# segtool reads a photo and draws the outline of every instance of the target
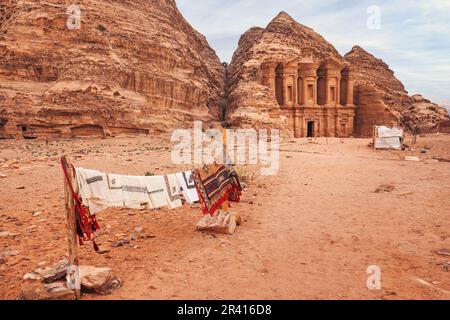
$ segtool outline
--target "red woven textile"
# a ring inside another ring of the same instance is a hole
[[[69,176],[68,170],[73,170],[73,166],[67,162],[66,158],[62,156],[61,161],[62,167],[69,190],[74,200],[74,207],[76,219],[77,228],[77,232],[80,244],[83,245],[83,241],[92,241],[94,246],[95,251],[99,251],[98,247],[94,240],[94,232],[101,228],[100,227],[95,215],[91,215],[88,208],[83,205],[79,195],[75,192],[73,188],[72,181]]]
[[[215,169],[205,174],[201,174],[199,170],[195,170],[193,173],[193,178],[195,183],[203,213],[213,216],[217,210],[225,201],[236,202],[240,202],[240,198],[242,189],[237,175],[233,170],[224,166],[210,166]]]

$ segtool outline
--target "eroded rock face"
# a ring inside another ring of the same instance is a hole
[[[388,125],[397,124],[403,126],[406,130],[413,131],[416,126],[418,131],[424,133],[437,131],[441,122],[448,119],[448,112],[443,108],[435,104],[419,95],[409,96],[402,83],[395,77],[394,73],[385,62],[369,53],[359,46],[355,46],[350,52],[345,55],[345,59],[350,63],[355,74],[355,103],[357,107],[356,111],[355,126],[355,135],[360,136],[372,136],[373,125]]]
[[[167,131],[172,128],[186,127],[195,119],[211,122],[219,121],[219,107],[224,91],[224,68],[204,37],[191,27],[178,10],[174,0],[151,0],[77,1],[81,10],[81,29],[68,30],[67,1],[57,0],[35,1],[7,0],[0,3],[0,137],[72,136],[130,134]]]
[[[447,122],[450,121],[449,114],[447,109],[436,104],[425,98],[421,94],[417,94],[410,97],[413,99],[413,104],[409,107],[407,111],[403,112],[403,121],[411,127],[413,125],[417,125],[419,132],[436,132],[434,131],[444,132],[439,129],[445,127],[445,123],[449,123]]]

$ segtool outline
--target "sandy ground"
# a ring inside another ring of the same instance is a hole
[[[98,256],[89,244],[80,249],[81,264],[111,267],[124,282],[123,287],[106,297],[89,295],[84,299],[450,299],[450,274],[446,264],[450,257],[436,255],[433,251],[450,247],[450,163],[431,160],[434,156],[450,159],[450,135],[420,137],[413,151],[399,152],[375,151],[367,147],[369,140],[359,139],[319,139],[311,143],[301,139],[285,142],[282,146],[280,173],[270,177],[256,176],[243,196],[243,201],[232,208],[243,215],[244,222],[233,236],[200,233],[195,230],[195,224],[202,216],[199,208],[184,207],[173,211],[135,211],[123,209],[108,210],[100,214],[102,230],[99,240],[102,247],[111,249],[110,253]],[[0,179],[0,230],[19,234],[14,238],[0,238],[0,250],[18,250],[19,254],[7,258],[6,264],[0,265],[0,299],[17,299],[24,274],[38,267],[55,264],[67,251],[64,211],[62,173],[58,163],[61,152],[70,155],[76,165],[117,173],[142,175],[147,171],[157,174],[175,172],[187,168],[170,165],[170,144],[159,139],[129,138],[46,141],[0,141],[0,173],[7,176]],[[131,246],[111,248],[112,242],[133,232],[136,227],[142,227],[152,239],[133,241]],[[367,267],[378,264],[382,273],[382,290],[367,290]],[[415,155],[421,158],[420,162],[401,161],[404,155]],[[375,193],[381,184],[394,187],[394,191]],[[259,172],[257,167],[247,167],[247,172]],[[419,153],[423,146],[430,148],[427,154]],[[33,217],[35,211],[42,211],[40,215]]]

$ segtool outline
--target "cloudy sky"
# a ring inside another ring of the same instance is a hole
[[[336,47],[341,54],[346,54],[356,43],[386,62],[395,72],[397,77],[403,82],[410,93],[421,93],[436,102],[450,105],[450,0],[299,0],[177,0],[178,7],[193,26],[207,37],[210,44],[215,49],[222,61],[230,61],[241,34],[253,26],[265,27],[279,11],[286,11],[297,21],[310,27],[321,34]],[[376,18],[379,7],[380,19]]]

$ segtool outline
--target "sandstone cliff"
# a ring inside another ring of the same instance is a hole
[[[68,2],[63,0],[30,1],[12,0],[3,0],[0,6],[0,137],[24,136],[30,138],[42,136],[67,136],[162,132],[174,127],[188,127],[194,118],[210,122],[219,121],[219,107],[224,91],[224,68],[204,37],[192,28],[178,10],[174,0],[80,0],[76,2],[81,8],[81,29],[69,30],[66,24],[68,19],[67,11]]]
[[[359,46],[355,46],[350,52],[345,55],[345,59],[350,63],[355,74],[355,103],[357,107],[355,134],[359,136],[371,136],[372,132],[372,126],[376,124],[385,124],[394,123],[399,124],[408,130],[412,131],[415,126],[422,132],[435,132],[438,128],[441,122],[448,119],[448,112],[443,108],[435,104],[419,95],[409,96],[402,83],[395,77],[394,73],[387,64],[366,51]]]
[[[267,87],[261,84],[261,65],[268,61],[285,60],[296,57],[302,57],[315,61],[319,61],[329,58],[333,58],[341,62],[345,62],[335,48],[320,35],[311,29],[297,22],[285,12],[280,12],[269,24],[265,29],[254,27],[241,36],[238,48],[229,67],[230,84],[227,121],[230,126],[249,127],[270,127],[285,128],[285,120],[278,114],[279,108],[275,95],[270,93]]]

